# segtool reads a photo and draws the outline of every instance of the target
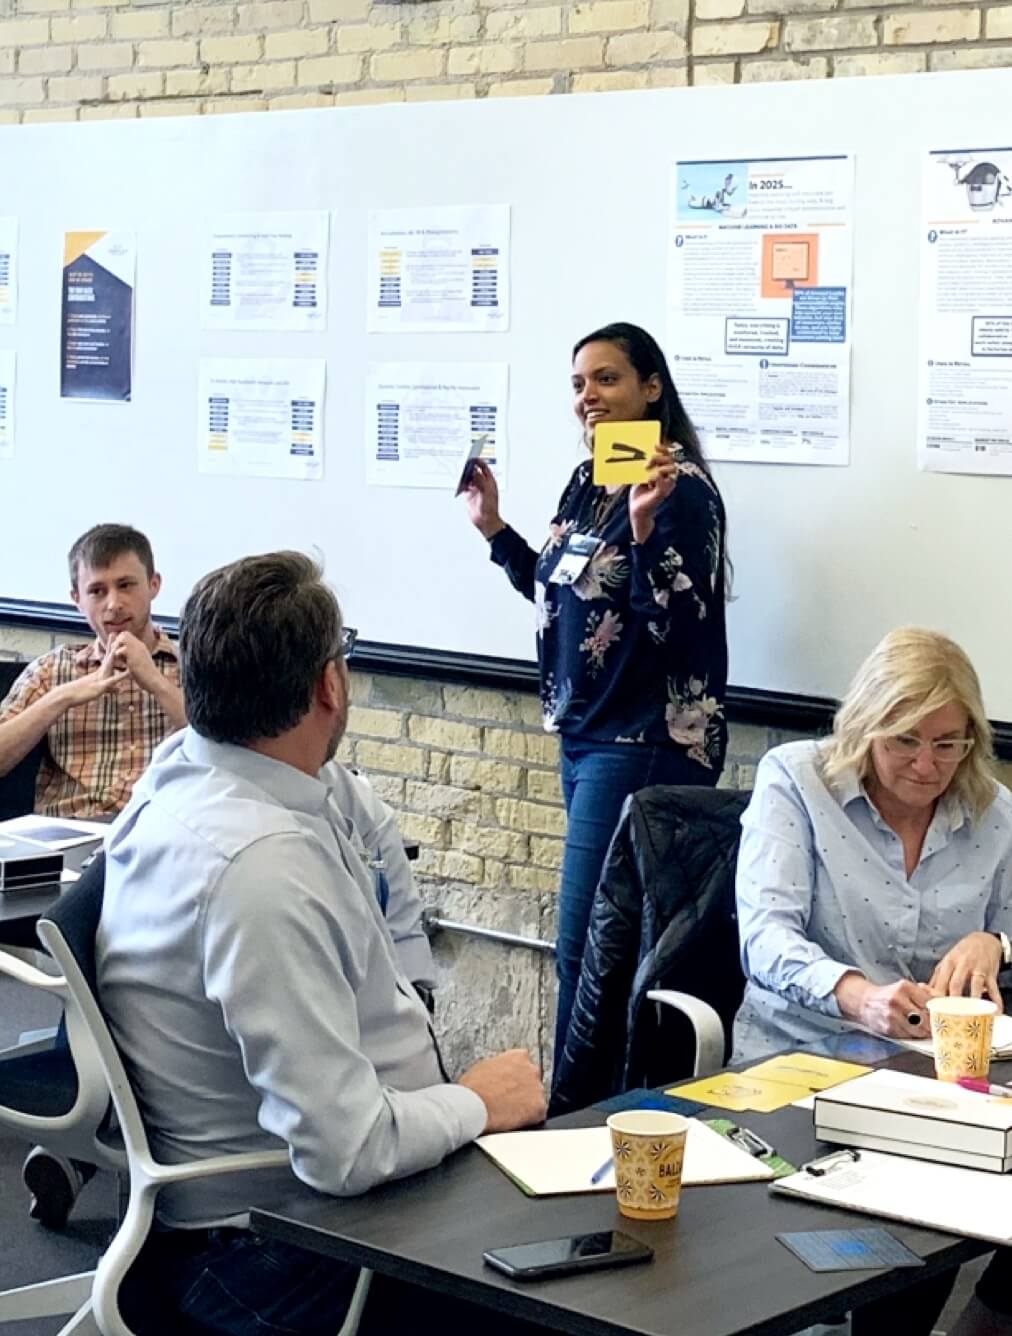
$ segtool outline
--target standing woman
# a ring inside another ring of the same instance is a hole
[[[490,468],[476,463],[466,495],[469,518],[490,544],[492,562],[503,567],[514,588],[534,602],[545,729],[561,736],[563,793],[568,820],[559,898],[557,956],[559,991],[554,1051],[561,1055],[576,989],[595,887],[625,797],[651,783],[716,785],[726,750],[725,522],[723,505],[659,345],[644,329],[618,322],[586,335],[574,348],[572,367],[574,406],[589,451],[597,422],[658,419],[662,443],[651,461],[651,481],[631,486],[606,488],[592,484],[592,460],[581,461],[565,489],[540,555],[500,518],[498,488]]]

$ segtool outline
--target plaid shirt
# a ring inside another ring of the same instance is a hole
[[[161,706],[128,675],[115,689],[87,704],[69,710],[50,728],[36,783],[35,812],[52,817],[91,817],[118,813],[129,800],[134,785],[150,761],[154,749],[173,729]],[[33,661],[19,677],[0,706],[0,725],[9,721],[57,687],[81,678],[99,668],[104,656],[97,641],[87,645],[63,645]],[[152,655],[157,668],[174,684],[179,684],[179,667],[176,647],[161,630]]]

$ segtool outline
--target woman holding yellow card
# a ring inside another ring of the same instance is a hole
[[[574,348],[571,377],[575,411],[589,451],[598,432],[611,431],[603,455],[624,467],[639,453],[641,482],[595,483],[591,458],[580,462],[564,491],[540,554],[501,519],[496,481],[488,466],[476,460],[465,493],[470,520],[489,542],[492,561],[503,568],[516,589],[534,603],[545,728],[561,735],[563,791],[568,820],[560,889],[557,953],[559,988],[555,1052],[562,1052],[581,962],[593,896],[604,857],[626,796],[647,785],[661,783],[716,785],[726,749],[725,522],[723,505],[658,343],[643,328],[619,322],[586,335]],[[652,446],[644,444],[644,423],[655,423]]]

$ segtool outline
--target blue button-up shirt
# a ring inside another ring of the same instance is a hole
[[[433,1165],[483,1131],[486,1107],[472,1090],[444,1081],[427,1011],[409,983],[380,910],[360,833],[349,814],[351,786],[325,766],[318,779],[245,747],[215,744],[186,728],[162,745],[108,838],[105,898],[96,942],[100,999],[132,1077],[155,1155],[173,1163],[213,1155],[287,1147],[296,1177],[325,1192],[347,1196]],[[252,1201],[291,1190],[291,1177],[284,1174],[237,1175],[163,1192],[158,1208],[164,1222],[181,1227],[239,1221]]]
[[[737,868],[736,890],[743,965],[748,982],[735,1025],[734,1059],[748,1060],[794,1044],[811,1042],[846,1028],[832,990],[842,976],[855,968],[877,985],[907,977],[926,983],[942,955],[969,933],[982,930],[1012,931],[1012,794],[999,784],[992,804],[975,823],[955,794],[944,795],[937,805],[916,866],[907,878],[902,840],[883,820],[854,772],[829,788],[819,766],[820,744],[802,740],[773,749],[759,763],[754,794],[742,818],[743,832]]]

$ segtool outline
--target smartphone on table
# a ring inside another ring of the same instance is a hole
[[[646,1262],[653,1258],[653,1249],[619,1231],[605,1230],[590,1233],[488,1250],[483,1253],[485,1263],[517,1281],[539,1280],[587,1271]]]

